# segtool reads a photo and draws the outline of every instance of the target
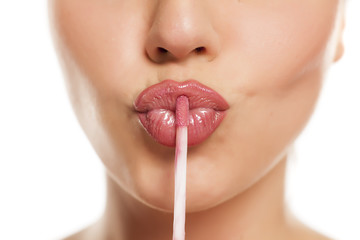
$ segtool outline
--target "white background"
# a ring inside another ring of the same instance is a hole
[[[105,191],[103,167],[81,130],[73,114],[67,98],[61,72],[54,52],[48,29],[46,1],[42,0],[31,1],[23,0],[0,0],[0,239],[12,240],[25,239],[30,240],[57,239],[73,232],[94,221],[101,214],[105,201],[104,197]],[[360,2],[355,0],[349,2],[345,35],[346,52],[344,58],[331,69],[316,111],[308,126],[298,139],[289,177],[287,197],[291,206],[299,217],[317,229],[336,239],[360,240],[360,60]]]

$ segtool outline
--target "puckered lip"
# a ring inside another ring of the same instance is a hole
[[[165,109],[175,111],[176,104],[176,100],[179,96],[183,95],[189,97],[189,106],[190,110],[198,108],[208,108],[213,109],[216,111],[224,111],[228,109],[229,105],[223,97],[218,93],[214,90],[202,84],[195,80],[188,80],[183,82],[179,82],[172,80],[165,80],[157,84],[153,85],[141,92],[134,102],[134,107],[137,112],[141,113],[145,113],[152,110],[157,109]]]

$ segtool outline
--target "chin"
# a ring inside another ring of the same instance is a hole
[[[227,201],[237,194],[232,192],[233,189],[226,188],[226,186],[214,186],[214,184],[210,182],[206,183],[198,178],[197,184],[195,179],[189,178],[188,177],[187,182],[186,209],[186,212],[193,213],[207,210],[215,207]],[[158,211],[169,213],[173,213],[174,207],[174,191],[173,178],[167,182],[167,187],[159,187],[164,181],[159,184],[155,184],[155,182],[149,181],[145,182],[143,185],[138,187],[129,194],[143,204]],[[152,182],[152,186],[149,186],[148,182]]]

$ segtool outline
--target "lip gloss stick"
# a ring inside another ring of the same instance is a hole
[[[176,103],[176,142],[175,165],[175,185],[174,208],[173,231],[173,240],[185,240],[185,229],[186,189],[186,177],[187,155],[188,136],[189,114],[189,99],[185,96],[178,96]]]

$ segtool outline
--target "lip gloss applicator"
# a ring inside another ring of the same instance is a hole
[[[188,137],[189,113],[189,102],[188,97],[184,96],[179,96],[176,101],[176,139],[175,164],[175,185],[174,208],[173,231],[173,240],[185,240],[185,233],[186,199],[186,173],[187,159]]]

